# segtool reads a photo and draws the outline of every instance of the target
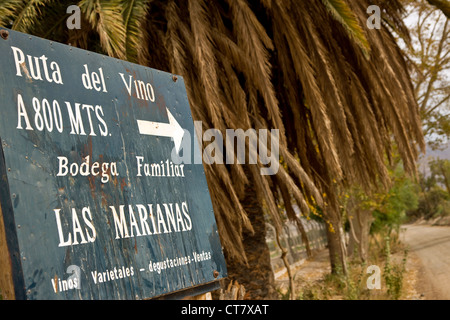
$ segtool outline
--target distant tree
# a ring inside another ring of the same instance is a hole
[[[438,159],[429,160],[429,172],[425,173],[420,173],[418,184],[418,207],[407,212],[408,216],[414,219],[423,218],[428,219],[440,216],[450,216],[450,159]]]
[[[354,186],[344,194],[344,210],[346,210],[346,216],[349,222],[350,230],[349,247],[348,252],[350,256],[356,252],[361,260],[365,261],[368,257],[369,245],[369,233],[382,232],[389,236],[392,230],[398,230],[401,224],[406,221],[406,212],[417,209],[418,203],[418,187],[412,178],[406,175],[401,161],[397,158],[397,162],[389,172],[391,179],[391,185],[387,191],[382,189],[380,191],[366,192],[363,188]]]
[[[450,197],[450,160],[448,159],[438,159],[440,158],[430,161],[429,164],[431,173],[431,177],[438,183],[439,183],[445,187],[448,194]]]
[[[408,27],[411,41],[403,44],[408,60],[409,69],[414,87],[414,92],[420,107],[420,112],[423,123],[424,133],[429,145],[435,148],[450,140],[450,27],[448,18],[450,5],[448,1],[404,0],[406,11],[404,19]]]
[[[371,230],[376,232],[384,229],[388,236],[389,236],[392,230],[399,230],[400,225],[406,221],[406,215],[407,211],[417,209],[418,203],[417,186],[413,180],[406,175],[400,162],[392,172],[393,178],[393,182],[392,186],[386,194],[384,194],[382,198],[375,207],[373,212],[374,220]]]

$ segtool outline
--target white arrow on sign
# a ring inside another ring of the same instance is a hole
[[[139,133],[145,135],[152,135],[157,136],[170,137],[174,141],[176,152],[178,153],[181,146],[182,139],[184,135],[184,129],[180,126],[167,107],[166,107],[169,123],[162,123],[150,121],[142,120],[137,120],[138,125]]]

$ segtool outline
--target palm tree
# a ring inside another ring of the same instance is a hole
[[[251,298],[275,297],[274,280],[265,239],[264,211],[268,214],[277,231],[281,230],[283,216],[277,205],[283,202],[287,209],[295,202],[306,217],[320,206],[328,226],[328,240],[332,270],[345,269],[345,246],[337,188],[357,183],[370,189],[380,181],[388,187],[389,179],[385,158],[389,158],[393,144],[397,145],[407,172],[414,173],[418,146],[423,149],[424,145],[417,105],[402,54],[390,32],[394,28],[403,30],[400,17],[402,6],[398,1],[338,0],[263,0],[257,1],[235,0],[207,0],[129,1],[80,0],[79,4],[83,17],[81,30],[67,30],[65,24],[67,1],[38,0],[26,1],[4,0],[0,6],[0,25],[99,52],[184,76],[194,120],[202,121],[204,128],[228,129],[274,128],[279,130],[280,168],[276,176],[261,176],[259,168],[264,165],[206,165],[205,169],[222,244],[226,255],[230,278],[243,282]],[[368,5],[375,3],[384,9],[382,29],[365,29]],[[289,219],[297,220],[293,210],[286,210]]]

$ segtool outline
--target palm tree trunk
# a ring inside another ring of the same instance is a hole
[[[243,241],[246,257],[247,255],[247,265],[240,259],[226,256],[228,273],[228,280],[236,281],[245,287],[246,294],[245,299],[277,299],[278,295],[275,288],[275,281],[270,259],[270,253],[266,241],[266,225],[262,208],[260,203],[258,203],[256,191],[254,186],[251,182],[246,186],[243,202],[243,206],[247,213],[253,227],[254,233],[243,231]]]
[[[347,274],[346,251],[345,239],[345,235],[338,215],[333,214],[329,214],[330,218],[329,224],[327,228],[327,237],[331,268],[331,273],[342,273],[345,275]]]
[[[353,208],[351,212],[351,217],[348,218],[350,225],[350,237],[347,251],[349,256],[353,256],[356,251],[362,262],[366,261],[369,257],[369,240],[370,228],[373,221],[372,214],[370,210],[362,210],[357,208]]]
[[[358,255],[361,261],[365,262],[369,257],[369,240],[370,230],[372,223],[374,219],[372,215],[372,210],[368,209],[361,209],[357,200],[351,197],[348,202],[346,207],[348,219],[350,226],[350,234],[348,246],[347,248],[348,256],[353,258],[354,254]]]

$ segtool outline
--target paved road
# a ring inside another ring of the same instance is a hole
[[[450,300],[450,227],[419,225],[406,225],[406,230],[400,238],[408,245],[410,252],[418,257],[421,263],[421,267],[419,273],[419,282],[417,290],[419,293],[423,294],[425,299],[429,299]]]

